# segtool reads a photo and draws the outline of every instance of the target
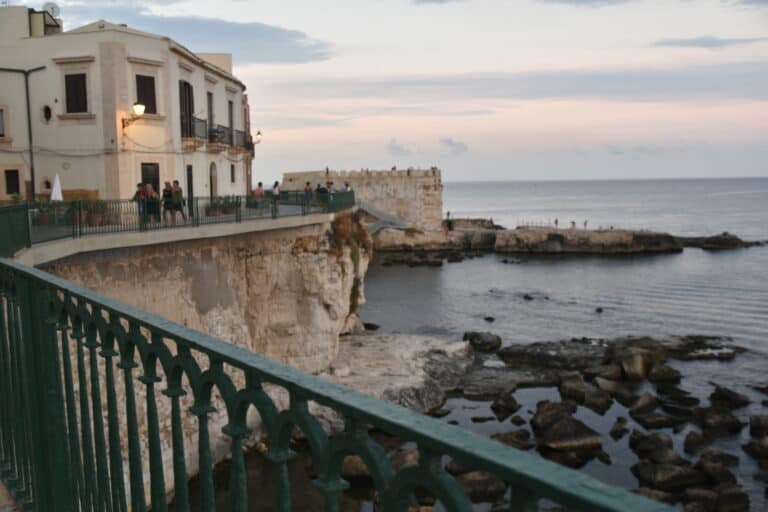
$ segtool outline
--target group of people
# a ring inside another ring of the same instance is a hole
[[[162,216],[166,225],[176,225],[177,213],[180,213],[184,222],[186,223],[187,217],[184,207],[185,203],[183,192],[178,180],[171,182],[166,181],[160,196],[155,190],[151,183],[137,183],[133,200],[138,203],[140,217],[143,221],[151,223],[159,223],[162,209]]]
[[[557,230],[559,227],[559,219],[555,217],[554,221],[554,225]],[[588,224],[588,220],[584,220],[583,223],[583,229],[587,229]],[[571,229],[575,229],[576,227],[576,221],[570,221],[571,225]]]

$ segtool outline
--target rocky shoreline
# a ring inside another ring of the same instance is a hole
[[[491,436],[498,441],[521,450],[537,450],[543,457],[571,468],[581,468],[595,459],[605,466],[621,461],[637,484],[633,491],[654,499],[681,506],[685,511],[750,511],[750,497],[745,486],[744,464],[755,465],[754,482],[768,492],[768,414],[745,414],[744,407],[754,400],[721,384],[713,382],[707,403],[684,388],[686,363],[715,361],[727,364],[747,351],[726,339],[706,336],[630,337],[611,339],[582,338],[502,347],[502,339],[491,333],[467,332],[462,343],[433,337],[378,333],[344,337],[338,360],[321,376],[369,394],[455,423],[456,398],[472,403],[490,402],[490,416],[479,413],[470,417],[473,423],[495,422],[503,428]],[[474,502],[503,504],[506,486],[494,481],[494,477],[449,463],[445,469],[455,476]],[[379,440],[387,449],[396,468],[416,463],[418,452],[379,432]],[[343,476],[355,485],[370,486],[370,477],[362,460],[352,455],[345,460]],[[604,434],[577,411],[588,410],[602,417],[616,406],[622,411]],[[530,403],[520,396],[525,390],[553,389],[560,397]],[[627,443],[636,460],[618,460],[610,447],[617,442]],[[750,439],[734,453],[732,440],[748,428]],[[768,386],[753,388],[764,395],[762,405],[768,407]],[[428,496],[420,504],[423,510],[432,510]]]
[[[384,228],[372,235],[374,250],[385,255],[385,261],[392,264],[425,265],[442,265],[443,261],[457,262],[468,256],[492,252],[511,255],[534,254],[624,255],[678,253],[687,248],[698,248],[706,250],[733,250],[765,245],[764,241],[745,241],[729,232],[703,237],[679,237],[667,233],[639,230],[600,229],[596,230],[578,229],[560,229],[540,227],[519,227],[515,229],[505,229],[485,219],[457,219],[452,221],[452,230],[426,230],[414,228]]]
[[[749,425],[750,440],[740,448],[758,468],[753,477],[756,482],[768,483],[768,415],[754,414],[747,418],[738,411],[752,402],[747,396],[714,382],[707,405],[682,387],[684,373],[670,365],[670,361],[731,361],[746,350],[725,339],[702,336],[676,336],[660,338],[575,339],[498,347],[490,333],[467,333],[466,337],[479,353],[476,362],[454,392],[469,400],[492,400],[491,409],[499,422],[512,418],[513,430],[495,438],[519,449],[535,449],[544,457],[572,468],[580,468],[595,459],[611,465],[611,455],[604,445],[605,440],[594,428],[573,416],[580,406],[603,416],[616,402],[627,414],[618,416],[609,433],[614,442],[628,436],[629,447],[637,459],[630,469],[639,484],[635,492],[665,502],[682,505],[685,511],[750,511],[749,496],[733,470],[740,463],[739,453],[730,453],[719,445],[736,437]],[[537,402],[527,430],[525,420],[515,415],[523,406],[514,396],[519,389],[556,387],[561,399]],[[675,450],[675,445],[684,447],[682,455]],[[768,393],[768,388],[756,387],[762,393]]]

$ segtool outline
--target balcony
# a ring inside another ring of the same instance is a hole
[[[191,120],[185,123],[182,119],[182,145],[184,150],[194,150],[203,145],[207,139],[207,120],[192,117]]]
[[[208,139],[207,150],[210,152],[218,153],[226,149],[230,146],[232,146],[232,131],[227,127],[220,125],[211,126],[211,127],[208,133]]]

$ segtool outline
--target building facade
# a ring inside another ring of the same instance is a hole
[[[178,180],[188,196],[243,195],[249,190],[253,144],[249,130],[247,97],[244,84],[232,74],[232,59],[230,54],[196,54],[168,38],[131,29],[127,26],[100,21],[69,31],[61,30],[62,22],[46,12],[39,12],[23,7],[0,7],[0,188],[0,200],[37,194],[49,193],[56,174],[60,177],[65,198],[79,196],[106,198],[131,198],[139,182],[162,188],[164,182]],[[23,74],[11,70],[28,70],[43,68],[28,74],[28,92]],[[133,107],[137,103],[144,105],[144,114],[137,117]],[[27,91],[29,95],[29,127],[27,112]]]

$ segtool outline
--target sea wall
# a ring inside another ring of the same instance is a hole
[[[361,326],[357,311],[364,299],[362,282],[370,259],[365,245],[345,241],[335,230],[336,221],[290,229],[251,233],[214,239],[196,240],[78,255],[45,265],[45,270],[94,291],[300,369],[317,373],[327,369],[339,354],[339,334],[359,331]],[[187,395],[182,398],[184,441],[189,477],[198,473],[198,419],[186,412],[193,403],[191,390],[185,379],[184,385]],[[171,400],[158,393],[157,402],[166,488],[169,496],[173,495],[171,435]],[[230,438],[221,431],[228,422],[224,405],[214,392],[213,404],[216,409],[208,419],[214,462],[220,461],[230,453]],[[146,385],[136,382],[136,399],[140,439],[148,439]],[[124,386],[121,377],[115,383],[119,418],[126,418]],[[149,492],[149,443],[141,443],[145,491]],[[248,442],[255,442],[261,434],[261,419],[251,410],[247,421],[253,430]],[[282,389],[267,385],[267,390],[280,409],[287,405],[287,393]],[[225,366],[238,389],[244,386],[245,374]],[[106,394],[104,380],[106,370],[103,358],[98,358],[102,397]],[[75,342],[70,341],[75,383],[82,379],[77,373]],[[128,460],[127,434],[120,435],[123,460]],[[212,364],[206,357],[195,357],[203,370]],[[164,381],[155,388],[161,392],[165,387]],[[169,349],[175,352],[175,344],[168,343]],[[134,377],[144,373],[139,367]],[[105,402],[102,413],[107,417]]]
[[[333,181],[337,187],[348,181],[356,195],[356,199],[383,213],[396,217],[411,225],[427,229],[440,229],[442,218],[442,191],[441,172],[437,169],[424,170],[364,171],[322,171],[290,172],[283,175],[282,185],[285,190],[301,190],[308,181],[313,188],[318,184],[324,184],[328,181]]]

